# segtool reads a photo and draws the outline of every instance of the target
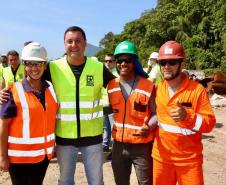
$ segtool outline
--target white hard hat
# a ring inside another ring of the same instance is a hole
[[[149,59],[156,59],[156,61],[159,55],[158,52],[152,52],[150,55]]]
[[[25,61],[48,61],[47,56],[47,52],[45,48],[40,44],[36,42],[33,42],[29,44],[24,47],[22,51],[21,59]]]

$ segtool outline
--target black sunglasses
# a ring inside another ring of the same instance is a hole
[[[167,63],[169,65],[172,66],[179,64],[181,62],[178,60],[162,60],[158,61],[159,65],[162,66],[166,66]]]
[[[122,59],[118,58],[120,59],[117,59],[117,63],[120,64],[122,64],[124,62],[128,64],[128,63],[132,63],[133,61],[133,59],[132,58],[128,58]]]

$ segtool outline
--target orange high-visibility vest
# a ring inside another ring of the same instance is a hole
[[[45,157],[46,154],[50,160],[52,158],[55,141],[55,128],[56,116],[58,105],[57,107],[56,97],[51,82],[49,88],[45,90],[45,103],[46,109],[45,111],[42,105],[37,98],[32,92],[26,92],[23,88],[21,82],[17,82],[11,85],[12,94],[17,108],[17,116],[13,119],[9,125],[8,134],[8,155],[10,163],[36,163],[42,161]]]
[[[202,133],[210,132],[213,128],[215,124],[216,120],[210,104],[208,96],[205,90],[202,85],[194,81],[188,79],[188,78],[185,74],[183,75],[184,81],[182,84],[172,97],[169,97],[168,86],[165,80],[158,85],[156,98],[157,116],[159,128],[157,130],[155,140],[154,142],[152,155],[154,159],[164,163],[174,164],[180,166],[191,164],[191,165],[198,164],[202,163],[203,156],[202,155],[202,151],[203,147],[201,142],[202,138]],[[177,108],[177,101],[186,109],[187,115],[184,121],[178,122],[174,121],[170,116],[170,112],[172,108]]]
[[[141,127],[145,124],[144,121],[145,117],[151,118],[150,111],[148,103],[152,93],[154,85],[152,82],[140,76],[140,78],[137,85],[130,95],[127,100],[125,100],[121,91],[120,84],[119,85],[120,78],[114,79],[109,82],[108,87],[108,91],[110,103],[112,107],[114,116],[114,123],[112,131],[112,135],[115,140],[120,142],[127,143],[147,143],[153,140],[154,136],[154,132],[150,132],[147,137],[141,137],[138,133]]]

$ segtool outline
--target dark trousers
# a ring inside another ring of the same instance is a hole
[[[10,178],[11,176],[12,185],[42,185],[46,172],[47,168],[49,164],[49,161],[47,157],[44,157],[46,158],[42,161],[38,163],[30,164],[10,164],[9,170]]]
[[[133,165],[135,170],[138,182],[139,185],[152,185],[153,183],[153,160],[151,156],[152,148],[152,142],[145,144],[128,144],[115,141],[114,141],[113,145],[112,156],[112,165],[115,181],[117,185],[129,185],[130,183],[130,176],[132,168],[132,164]]]

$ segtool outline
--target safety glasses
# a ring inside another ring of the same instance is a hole
[[[24,65],[27,67],[39,67],[39,68],[45,65],[45,62],[39,62],[31,61],[33,62],[29,61],[24,61]]]
[[[165,66],[168,64],[168,65],[173,66],[174,66],[180,63],[182,61],[176,60],[162,60],[158,61],[159,65],[164,67]]]
[[[117,59],[117,63],[120,64],[122,64],[124,62],[128,64],[133,62],[133,59],[132,58],[128,58],[122,59],[118,58],[120,59]]]

